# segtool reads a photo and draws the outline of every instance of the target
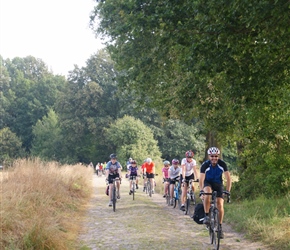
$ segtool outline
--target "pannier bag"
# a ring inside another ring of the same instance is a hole
[[[203,203],[200,203],[196,205],[194,213],[193,218],[194,221],[199,224],[203,224],[203,222],[204,216],[205,216]]]

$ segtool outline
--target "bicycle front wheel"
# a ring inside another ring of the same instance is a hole
[[[132,189],[133,193],[132,192],[133,201],[135,198],[135,183],[133,183],[132,187],[133,185]]]
[[[214,213],[214,223],[213,221],[214,226],[213,231],[214,236],[213,239],[214,249],[217,250],[219,249],[220,243],[220,229],[221,231],[219,220],[219,212],[217,208],[215,208]]]
[[[150,180],[147,184],[147,190],[150,198],[151,196],[152,198],[152,189]]]
[[[189,211],[190,209],[190,198],[187,196],[185,207],[184,215],[185,214],[186,215],[190,213]]]
[[[116,210],[116,198],[117,200],[116,193],[116,187],[114,184],[113,189],[112,197],[113,209],[114,213]]]

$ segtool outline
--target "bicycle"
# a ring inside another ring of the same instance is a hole
[[[167,191],[165,195],[166,203],[168,205],[170,205],[170,184],[169,179],[165,179],[164,178],[163,183],[166,182],[168,182],[167,188],[166,189]]]
[[[186,201],[184,214],[187,215],[189,215],[191,217],[193,216],[194,208],[194,207],[196,204],[196,199],[195,194],[192,187],[192,182],[199,182],[199,180],[194,181],[192,178],[189,182],[187,191],[186,196]],[[192,210],[192,214],[190,213]]]
[[[173,208],[176,208],[177,202],[178,204],[178,208],[180,208],[181,204],[181,187],[179,179],[177,179],[174,186],[173,197]]]
[[[136,186],[136,176],[132,176],[132,182],[130,191],[130,195],[131,193],[134,201],[135,198]]]
[[[210,223],[207,227],[209,231],[210,241],[210,243],[214,245],[214,249],[217,250],[219,249],[220,243],[220,235],[221,227],[219,221],[219,211],[217,207],[217,191],[215,191],[211,193],[204,193],[204,195],[212,195],[212,197],[209,212]],[[227,203],[230,203],[230,196],[227,192],[223,191],[224,192],[222,193],[227,195]]]
[[[120,180],[120,178],[116,178],[114,179],[113,179],[112,194],[113,212],[114,211],[115,213],[116,209],[116,204],[118,196],[118,191],[120,190],[118,190],[116,185],[116,181]],[[121,185],[121,180],[120,183]]]
[[[147,176],[146,190],[146,194],[148,194],[150,198],[151,196],[152,198],[153,191],[152,193],[153,189],[151,183],[151,181],[149,180],[153,179],[154,181],[154,178],[148,178]],[[158,176],[158,174],[155,174],[155,176]]]

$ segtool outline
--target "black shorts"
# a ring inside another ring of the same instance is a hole
[[[152,173],[147,173],[146,171],[146,177],[149,178],[154,178],[154,174]]]
[[[187,184],[189,184],[189,180],[192,180],[190,179],[194,180],[194,174],[193,173],[189,176],[185,176],[185,180]],[[182,178],[183,180],[183,177]],[[182,181],[182,180],[181,179],[181,181]]]
[[[117,174],[109,174],[108,176],[108,180],[109,184],[112,184],[113,183],[113,179],[121,177],[119,175],[119,173],[115,173]]]
[[[130,175],[129,178],[129,180],[133,180],[133,178],[134,176],[136,180],[137,179],[137,175]]]
[[[170,184],[176,185],[174,184],[177,182],[179,182],[180,178],[179,176],[175,177],[174,179],[170,179]]]
[[[217,191],[217,197],[223,198],[223,184],[221,183],[217,183],[209,182],[205,180],[204,183],[204,187],[208,187],[207,186],[211,187],[212,191]]]

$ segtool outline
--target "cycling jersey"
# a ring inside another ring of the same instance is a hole
[[[118,169],[122,167],[121,166],[119,162],[117,160],[114,164],[110,161],[107,163],[106,170],[109,170],[109,174],[112,175],[118,173]]]
[[[196,165],[196,162],[193,158],[191,162],[189,162],[188,163],[187,158],[183,158],[181,162],[181,165],[185,165],[185,176],[191,176],[193,174],[193,170]]]
[[[130,173],[130,176],[137,176],[138,167],[136,167],[138,166],[134,167],[130,165],[128,169],[129,169]]]
[[[179,167],[178,166],[175,170],[174,166],[171,166],[169,169],[169,177],[172,179],[179,177],[181,173],[181,168]]]
[[[154,173],[153,170],[153,169],[155,166],[155,164],[153,162],[149,163],[145,162],[144,164],[144,168],[146,168],[146,173]]]
[[[218,160],[217,164],[214,168],[212,165],[210,161],[210,160],[205,161],[202,165],[200,169],[200,173],[204,173],[205,175],[205,181],[212,183],[217,183],[221,184],[223,183],[222,178],[222,174],[228,170],[226,163],[223,160],[219,159]]]
[[[169,168],[167,168],[163,167],[162,170],[162,171],[164,174],[164,178],[169,178]]]

